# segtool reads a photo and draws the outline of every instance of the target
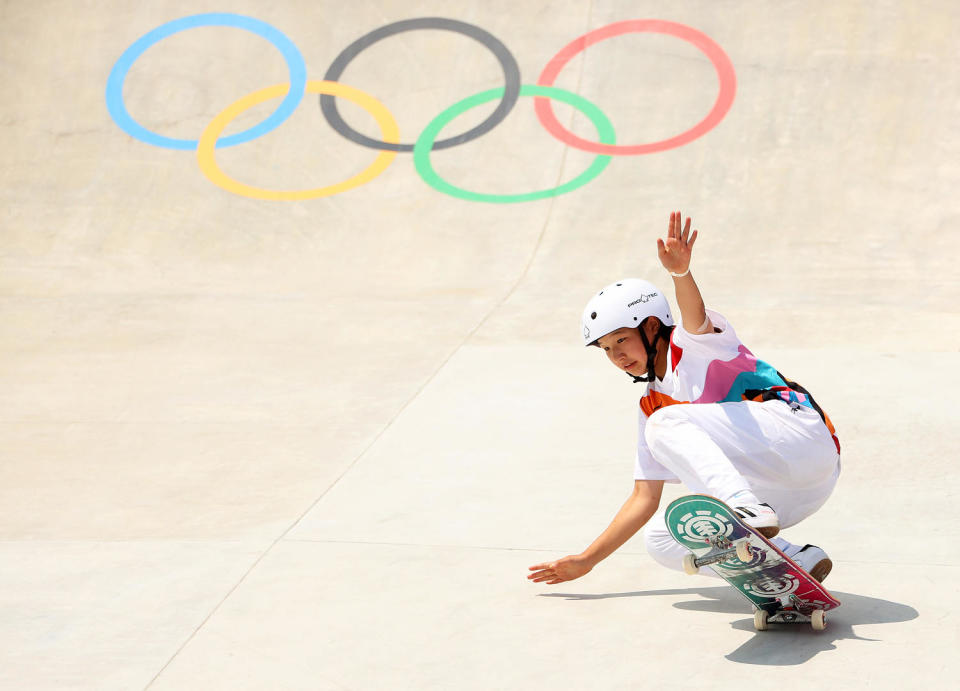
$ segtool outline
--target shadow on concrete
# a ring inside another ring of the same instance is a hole
[[[919,617],[918,610],[904,604],[851,593],[832,592],[843,603],[840,608],[828,614],[828,628],[822,632],[816,632],[808,625],[773,624],[768,631],[761,632],[726,656],[730,661],[759,665],[788,666],[803,664],[821,652],[836,649],[836,641],[847,639],[874,642],[881,640],[861,637],[855,633],[853,626],[905,622]],[[548,593],[540,596],[578,600],[597,600],[614,598],[691,595],[699,599],[676,602],[673,607],[685,610],[742,615],[749,614],[746,618],[738,619],[730,623],[733,629],[754,632],[752,613],[747,602],[727,587],[702,587],[599,594]]]

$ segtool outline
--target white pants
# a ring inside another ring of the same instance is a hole
[[[804,407],[795,409],[785,402],[777,401],[676,405],[662,408],[649,417],[645,429],[645,439],[654,459],[673,473],[693,492],[708,494],[727,502],[737,492],[747,490],[776,510],[782,528],[787,528],[810,516],[824,504],[833,490],[840,472],[840,458],[831,434],[815,410]],[[668,533],[661,510],[650,521],[645,532],[647,549],[653,558],[667,567],[682,570],[682,557],[688,552]],[[790,557],[801,548],[778,537],[772,541]],[[712,570],[704,568],[701,573],[713,575]]]

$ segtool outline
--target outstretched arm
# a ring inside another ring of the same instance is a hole
[[[673,276],[676,298],[685,330],[691,333],[707,333],[714,329],[706,315],[704,303],[699,289],[690,272],[690,267],[693,246],[698,234],[696,229],[690,234],[691,219],[687,218],[682,228],[682,217],[680,212],[671,212],[666,240],[658,239],[658,253],[661,263]]]
[[[595,565],[611,554],[642,528],[658,509],[664,482],[636,480],[634,484],[634,490],[605,531],[581,554],[568,556],[553,562],[548,562],[529,567],[531,573],[527,579],[536,582],[545,582],[550,585],[572,580],[589,573]]]

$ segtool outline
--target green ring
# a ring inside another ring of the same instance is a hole
[[[442,179],[432,167],[430,156],[434,142],[443,128],[459,115],[477,106],[503,97],[504,87],[498,87],[461,100],[441,113],[429,123],[417,140],[414,147],[414,162],[417,172],[426,183],[437,190],[451,196],[471,201],[502,203],[522,202],[558,196],[583,186],[599,175],[611,161],[611,155],[598,155],[587,170],[566,183],[550,189],[521,194],[496,195],[474,192],[457,187]],[[578,109],[589,118],[597,130],[599,141],[604,144],[614,144],[616,138],[612,123],[599,108],[583,97],[561,88],[535,85],[522,85],[519,92],[519,96],[543,96],[566,103]]]

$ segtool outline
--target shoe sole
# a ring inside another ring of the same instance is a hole
[[[819,582],[822,583],[832,570],[832,562],[828,557],[819,561],[809,572],[812,577]]]
[[[769,539],[776,536],[780,531],[779,522],[774,525],[760,526],[754,525],[751,521],[758,518],[758,517],[752,515],[748,516],[738,510],[734,510],[734,513],[741,522],[760,534]]]

